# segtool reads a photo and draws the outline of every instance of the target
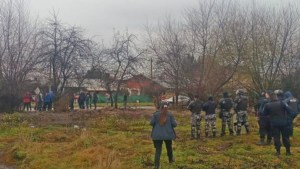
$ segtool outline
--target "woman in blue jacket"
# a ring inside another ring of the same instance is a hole
[[[163,104],[160,110],[156,111],[153,115],[150,123],[152,126],[152,132],[151,136],[154,144],[155,149],[155,169],[158,169],[160,164],[160,158],[162,150],[162,143],[165,142],[167,153],[169,159],[169,163],[175,162],[174,161],[172,147],[172,142],[176,137],[176,135],[174,129],[177,125],[177,124],[173,115],[171,112],[168,112],[168,106],[165,104]]]

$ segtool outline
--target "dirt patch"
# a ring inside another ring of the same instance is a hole
[[[15,169],[15,167],[5,166],[7,165],[1,165],[0,163],[0,169]]]
[[[0,160],[0,169],[16,169],[16,167],[14,166],[4,165],[3,162],[2,164]],[[0,158],[1,160],[4,154],[4,152],[2,151],[0,151]]]
[[[225,151],[231,148],[232,148],[233,144],[234,143],[228,142],[230,143],[224,143],[221,145],[217,147],[216,148],[217,151]]]

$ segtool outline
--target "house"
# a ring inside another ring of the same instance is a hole
[[[63,90],[68,91],[77,91],[77,92],[81,90],[91,92],[95,92],[103,94],[105,94],[107,91],[105,87],[104,81],[100,79],[85,79],[79,83],[75,80],[77,79],[71,79],[66,85],[65,89]],[[114,91],[116,90],[114,86],[113,85],[112,91]]]
[[[123,81],[121,87],[123,90],[127,90],[129,93],[129,95],[151,95],[155,92],[158,92],[166,89],[164,87],[156,81],[152,80],[141,74],[137,74],[139,75],[134,75],[130,77]]]

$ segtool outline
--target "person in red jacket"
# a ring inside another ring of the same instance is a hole
[[[23,98],[23,102],[24,106],[23,109],[24,111],[26,106],[26,110],[29,111],[30,110],[31,112],[31,96],[29,92],[27,92]]]

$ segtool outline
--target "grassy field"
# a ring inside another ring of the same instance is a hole
[[[84,169],[88,168],[93,169],[142,169],[153,168],[154,148],[150,136],[151,128],[148,123],[152,113],[152,110],[120,110],[108,109],[95,112],[79,112],[64,114],[65,118],[71,117],[74,121],[63,124],[59,124],[54,123],[55,119],[46,121],[47,117],[47,113],[37,113],[34,119],[27,115],[18,113],[1,116],[0,133],[0,164],[5,164],[14,166],[21,169]],[[254,117],[250,117],[251,128],[252,132],[248,135],[219,137],[220,131],[220,119],[217,120],[218,137],[214,138],[203,138],[199,140],[190,140],[190,113],[186,111],[173,111],[178,124],[176,130],[178,137],[173,144],[174,148],[174,154],[176,161],[174,164],[168,164],[166,152],[164,148],[161,159],[161,169],[185,169],[222,168],[226,169],[231,168],[235,169],[244,168],[272,168],[277,169],[284,168],[288,169],[293,168],[300,168],[300,141],[300,133],[297,127],[294,136],[292,140],[292,156],[285,156],[285,151],[282,147],[282,155],[277,158],[274,154],[275,151],[273,145],[269,146],[260,146],[256,145],[259,139],[256,120]],[[58,118],[60,117],[60,113],[56,113]],[[204,123],[202,122],[202,128],[204,131]]]

